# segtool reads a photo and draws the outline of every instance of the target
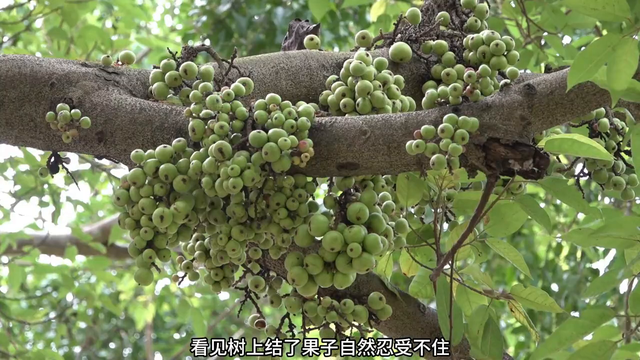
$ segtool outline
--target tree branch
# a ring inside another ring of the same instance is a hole
[[[107,249],[105,255],[74,236],[70,234],[58,235],[48,235],[45,233],[32,234],[29,238],[17,240],[14,247],[9,247],[1,254],[9,256],[23,254],[28,251],[24,247],[37,245],[37,249],[43,254],[63,257],[67,246],[76,246],[79,255],[89,256],[102,255],[114,259],[129,259],[130,256],[126,247],[113,244],[108,245],[108,240],[113,226],[117,226],[117,216],[113,216],[102,220],[83,229],[84,232],[92,236],[92,242],[104,245]],[[5,234],[0,233],[1,239]]]
[[[150,149],[181,136],[187,137],[186,122],[181,107],[146,100],[149,70],[110,67],[104,68],[96,63],[18,55],[0,55],[0,83],[22,85],[2,87],[0,91],[0,143],[33,147],[44,150],[56,150],[109,156],[130,165],[129,154],[135,148]],[[310,132],[316,152],[313,161],[303,171],[310,176],[340,176],[368,174],[395,174],[419,169],[414,157],[407,155],[403,144],[412,137],[413,131],[425,124],[439,125],[443,116],[450,112],[478,117],[481,122],[479,134],[473,137],[464,156],[467,162],[481,168],[484,162],[482,146],[490,137],[507,141],[529,142],[535,133],[562,123],[611,102],[608,92],[591,83],[580,84],[566,93],[567,70],[532,77],[480,102],[402,114],[388,114],[352,117],[321,117]],[[328,75],[339,73],[343,62],[352,54],[301,50],[267,54],[237,59],[234,63],[255,80],[255,89],[250,98],[261,98],[272,91],[291,101],[316,101]],[[92,128],[81,131],[79,139],[67,145],[44,123],[44,114],[61,101],[74,104],[92,119]],[[406,81],[404,93],[421,102],[421,86],[428,78],[428,66],[415,59],[406,65],[391,64],[389,69],[404,76]],[[386,55],[387,50],[375,50],[375,56]],[[239,74],[234,68],[230,75],[235,78]],[[640,116],[640,106],[631,110]]]

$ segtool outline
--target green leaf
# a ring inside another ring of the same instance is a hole
[[[545,228],[549,234],[552,232],[552,226],[550,218],[546,210],[540,207],[540,205],[531,195],[524,194],[514,199],[528,215],[535,221]]]
[[[471,316],[475,308],[479,306],[487,304],[487,298],[483,295],[471,290],[464,286],[458,284],[455,291],[455,298],[456,302],[460,307],[466,317]]]
[[[390,253],[380,259],[375,269],[375,272],[382,277],[388,279],[390,278],[393,271],[393,258],[392,254],[394,253]]]
[[[621,39],[621,34],[609,33],[604,36],[596,40],[587,46],[583,51],[579,52],[572,64],[569,71],[567,81],[567,92],[577,84],[590,80],[598,71],[610,59],[613,49]],[[569,0],[572,1],[583,1],[581,0]]]
[[[26,148],[22,147],[20,149],[23,154],[25,160],[27,164],[36,169],[41,166],[42,166],[35,156],[29,151]]]
[[[544,38],[545,42],[551,46],[553,50],[555,50],[559,56],[564,57],[565,52],[564,47],[564,43],[563,45],[562,40],[559,36],[555,35],[546,35],[542,38]]]
[[[379,16],[385,13],[387,5],[389,0],[378,0],[371,6],[370,13],[371,22],[375,22]]]
[[[556,198],[565,204],[586,215],[592,215],[601,218],[601,215],[598,209],[590,206],[583,198],[581,193],[577,190],[575,186],[571,186],[567,184],[567,180],[565,179],[554,177],[547,177],[537,182],[543,187],[543,188]]]
[[[493,238],[490,238],[485,241],[494,251],[507,260],[523,273],[533,280],[530,271],[523,257],[518,250],[509,244],[508,242]]]
[[[562,239],[582,247],[592,247],[596,246],[610,249],[613,248],[620,250],[631,248],[637,246],[638,240],[633,237],[625,235],[612,235],[608,234],[598,235],[594,235],[596,230],[588,228],[577,228],[567,233],[561,235]]]
[[[346,0],[341,4],[341,9],[345,9],[346,8],[372,4],[376,1],[374,0]]]
[[[403,173],[398,175],[396,186],[396,193],[399,203],[409,207],[416,205],[422,198],[424,183],[415,173]]]
[[[450,231],[449,235],[441,251],[449,251],[453,246],[458,241],[469,225],[469,221],[465,221]],[[464,239],[463,247],[459,249],[456,253],[456,260],[463,260],[469,257],[472,253],[470,246],[464,246],[476,241],[477,231],[478,230],[474,229],[473,230],[465,240]]]
[[[7,283],[8,287],[12,290],[19,291],[22,284],[26,278],[26,272],[24,268],[14,263],[10,263],[8,266],[9,270],[9,274]]]
[[[528,218],[528,216],[516,202],[498,202],[488,214],[489,222],[484,230],[489,235],[497,237],[505,237],[514,233],[520,229],[520,228]]]
[[[496,360],[500,360],[503,358],[504,342],[499,326],[493,318],[489,317],[485,323],[483,332],[482,341],[480,348],[482,352],[487,355],[489,359]]]
[[[583,14],[602,21],[623,21],[629,17],[631,13],[631,10],[626,0],[565,0],[564,4],[571,9]]]
[[[628,86],[638,67],[639,54],[638,41],[632,38],[624,38],[613,48],[613,53],[607,65],[607,81],[611,89],[618,91],[624,91]]]
[[[534,324],[524,309],[521,304],[514,300],[508,300],[508,307],[512,315],[518,322],[526,327],[530,332],[533,338],[536,343],[540,341],[540,336]]]
[[[630,276],[631,272],[628,267],[619,268],[610,270],[606,272],[602,275],[594,279],[585,290],[581,296],[584,298],[594,297],[604,293],[618,286],[622,281],[626,277]]]
[[[103,271],[107,269],[112,264],[112,260],[110,258],[103,256],[92,256],[89,261],[86,262],[86,265],[91,271],[96,272]]]
[[[453,206],[455,213],[461,215],[472,214],[475,210],[478,204],[483,191],[465,191],[457,194],[454,199]],[[488,203],[492,203],[497,197],[497,195],[492,194],[489,199]]]
[[[468,319],[468,324],[467,335],[471,343],[476,345],[479,347],[482,341],[483,333],[485,324],[490,316],[490,311],[493,311],[486,305],[481,305],[473,311],[472,315]]]
[[[608,340],[603,341],[591,342],[577,350],[567,360],[609,360],[617,348],[616,342]]]
[[[79,227],[72,227],[71,230],[71,234],[78,239],[83,242],[91,242],[92,238],[92,236]]]
[[[101,306],[102,306],[111,312],[118,317],[122,315],[122,310],[117,306],[114,303],[109,296],[105,294],[100,296]]]
[[[609,321],[615,316],[615,312],[606,306],[596,305],[587,308],[580,313],[580,317],[571,317],[558,326],[554,332],[541,344],[536,347],[528,360],[541,360],[561,350],[570,346],[592,332],[603,324]]]
[[[451,305],[452,296],[450,290],[450,285],[445,275],[440,275],[437,280],[436,299],[436,306],[439,325],[444,338],[451,341],[451,345],[455,346],[462,340],[464,333],[464,326],[462,314],[462,311],[455,301],[455,299]],[[453,325],[451,329],[449,319],[450,310],[452,314]]]
[[[89,242],[87,245],[91,247],[99,252],[103,254],[106,254],[106,248],[103,244],[95,242]]]
[[[472,265],[468,266],[461,271],[461,273],[467,274],[471,276],[475,280],[480,283],[486,284],[489,288],[494,289],[495,285],[490,277],[487,273],[482,271],[476,263]]]
[[[410,277],[415,276],[418,272],[421,267],[418,263],[414,261],[408,253],[408,249],[402,250],[398,261],[402,272],[405,276]]]
[[[633,102],[640,102],[640,82],[634,79],[632,79],[629,83],[627,87],[624,91],[620,93],[620,97],[625,100]]]
[[[121,227],[117,225],[113,225],[115,226],[112,226],[110,231],[108,240],[107,245],[110,245],[118,241],[123,239],[126,233],[124,229],[120,228]]]
[[[636,261],[638,260],[636,259],[640,257],[640,245],[627,249],[625,249],[624,252],[625,260],[627,265],[630,265],[631,269],[633,273],[640,273],[640,261]]]
[[[206,317],[204,317],[200,309],[193,307],[190,311],[191,324],[193,329],[193,337],[202,337],[207,335],[207,322]]]
[[[434,290],[431,281],[429,277],[431,275],[432,271],[425,268],[420,268],[418,272],[411,282],[408,290],[410,295],[421,300],[429,300],[433,299],[434,295]]]
[[[577,133],[566,133],[564,134],[552,135],[542,140],[538,145],[539,147],[543,147],[545,151],[555,154],[566,155],[595,159],[605,160],[609,160],[613,159],[613,155],[608,152],[605,148],[592,139]]]
[[[307,4],[312,14],[318,22],[324,17],[326,13],[330,10],[331,2],[330,0],[307,0]]]
[[[412,228],[410,232],[406,237],[406,241],[408,245],[416,245],[423,244],[429,242],[435,238],[434,228],[432,224],[425,224],[418,229]]]
[[[545,291],[536,287],[532,286],[526,288],[521,284],[515,284],[510,288],[510,293],[522,306],[534,309],[534,310],[559,313],[564,311]]]
[[[67,246],[65,249],[64,257],[72,261],[74,261],[78,253],[78,250],[76,246],[74,245],[67,245]]]

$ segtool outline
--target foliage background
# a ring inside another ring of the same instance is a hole
[[[23,359],[99,359],[185,358],[190,337],[259,336],[242,321],[252,312],[246,308],[238,319],[235,293],[211,294],[206,287],[195,285],[179,288],[165,276],[154,287],[138,288],[132,278],[131,261],[113,260],[105,256],[78,256],[76,246],[67,246],[62,257],[41,255],[36,246],[19,256],[0,256],[0,354]],[[385,0],[249,0],[243,1],[49,0],[20,2],[0,1],[0,53],[96,61],[103,54],[132,49],[141,60],[134,66],[148,69],[166,56],[166,47],[177,50],[183,45],[205,41],[227,58],[236,46],[242,56],[278,51],[290,19],[300,18],[322,23],[323,49],[347,50],[353,47],[353,34],[360,29],[389,31],[397,14],[420,2]],[[530,184],[527,195],[543,204],[543,213],[535,221],[522,216],[519,230],[507,238],[523,257],[530,277],[496,254],[477,265],[478,273],[490,274],[490,278],[477,276],[479,281],[491,282],[497,290],[518,283],[540,287],[552,296],[567,313],[527,312],[543,339],[567,318],[593,304],[609,306],[621,313],[630,282],[619,272],[640,250],[617,251],[609,248],[581,248],[557,237],[573,227],[595,225],[598,221],[556,200],[540,186]],[[115,225],[105,245],[83,234],[82,228],[117,213],[111,203],[112,186],[127,169],[89,156],[70,154],[70,168],[79,182],[79,189],[64,174],[43,180],[33,171],[44,163],[48,154],[32,149],[0,145],[0,255],[30,233],[73,234],[100,252],[112,244],[126,244],[123,234]],[[598,35],[620,23],[601,21],[576,11],[567,13],[562,2],[550,0],[502,2],[492,1],[490,28],[515,37],[521,50],[520,69],[541,73],[545,63],[555,67],[573,60],[580,50]],[[422,283],[428,276],[406,257],[395,253],[392,283],[433,305],[433,297]],[[522,360],[536,345],[529,330],[515,321],[504,303],[491,305],[500,313],[508,352]],[[626,221],[639,223],[638,207],[609,198],[586,186],[587,202],[597,203],[607,220],[630,214]],[[623,324],[617,317],[575,345],[574,349],[596,340],[618,340]],[[616,359],[639,359],[640,345],[616,352]],[[553,359],[567,359],[570,352],[559,352]],[[639,1],[629,0],[634,9],[640,9]],[[606,273],[606,284],[594,281]],[[587,288],[597,296],[583,296]],[[470,301],[487,302],[481,296]]]

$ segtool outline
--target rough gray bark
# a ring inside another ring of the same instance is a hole
[[[17,55],[0,55],[0,136],[0,143],[27,146],[41,149],[106,155],[128,164],[131,150],[153,148],[180,136],[186,137],[186,121],[181,108],[146,100],[149,70],[110,67],[104,68],[95,63]],[[316,155],[304,172],[311,176],[339,176],[369,174],[393,174],[419,169],[419,162],[404,151],[403,143],[412,138],[413,131],[425,124],[439,124],[446,113],[453,112],[479,118],[481,122],[480,133],[472,138],[465,158],[479,170],[485,166],[483,145],[489,137],[507,141],[528,142],[534,134],[609,103],[608,93],[592,83],[581,84],[566,93],[566,78],[568,69],[546,75],[532,77],[480,102],[403,114],[392,114],[351,117],[321,117],[309,133],[315,144]],[[238,59],[235,63],[255,80],[255,89],[250,99],[262,98],[272,91],[291,101],[316,101],[328,76],[339,72],[342,63],[351,54],[302,50],[276,53]],[[51,130],[44,122],[44,114],[61,101],[72,103],[93,119],[91,129],[81,131],[80,138],[64,145],[56,131]],[[404,65],[393,64],[390,69],[406,78],[405,92],[419,103],[422,97],[421,86],[427,78],[428,66],[417,60]],[[375,55],[386,56],[386,50],[375,50]],[[234,69],[230,74],[238,76]]]

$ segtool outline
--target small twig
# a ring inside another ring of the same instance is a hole
[[[438,277],[442,272],[444,268],[452,259],[455,253],[464,243],[468,236],[472,233],[482,217],[483,210],[487,203],[499,177],[496,175],[487,176],[487,181],[486,186],[481,197],[478,205],[467,227],[458,240],[444,256],[443,260],[440,260],[438,265],[430,276],[432,283],[436,281]]]

